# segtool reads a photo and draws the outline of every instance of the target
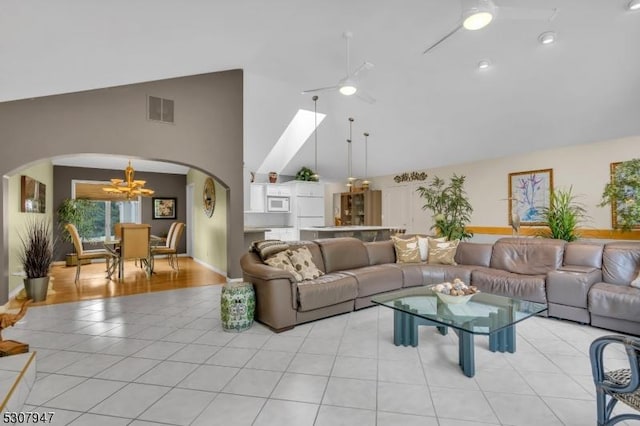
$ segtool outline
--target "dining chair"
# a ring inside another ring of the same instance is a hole
[[[83,247],[82,241],[75,225],[68,222],[65,226],[65,228],[71,236],[77,256],[77,263],[75,279],[76,287],[78,284],[81,267],[83,260],[101,259],[105,259],[106,265],[107,278],[111,278],[114,271],[112,265],[115,266],[116,260],[115,255],[111,252],[105,249],[97,249],[85,250]]]
[[[120,240],[118,277],[122,278],[124,274],[124,261],[131,259],[140,259],[142,265],[145,266],[148,277],[151,271],[150,260],[150,225],[146,224],[127,224],[122,226],[121,231],[121,236]]]
[[[179,266],[177,252],[179,243],[181,239],[185,226],[184,222],[176,222],[172,230],[170,229],[167,239],[167,246],[160,246],[152,247],[151,251],[153,259],[152,262],[155,262],[155,255],[167,255],[169,264],[173,269],[179,271]]]
[[[618,335],[608,335],[595,339],[590,346],[590,357],[594,382],[596,389],[597,415],[597,426],[609,426],[625,420],[640,420],[640,414],[624,413],[611,417],[616,403],[620,401],[640,412],[640,338]],[[612,370],[605,370],[603,353],[606,347],[611,344],[617,346],[621,345],[626,353],[629,364],[627,368]]]

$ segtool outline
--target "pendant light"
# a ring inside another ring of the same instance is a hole
[[[354,119],[349,116],[349,138],[347,139],[348,147],[348,179],[347,186],[350,192],[353,187],[353,183],[355,180],[352,173],[352,126]]]
[[[362,184],[363,188],[363,190],[368,190],[369,188],[370,182],[368,179],[368,138],[370,134],[368,132],[364,132],[363,134],[365,138],[365,166],[364,179]]]
[[[313,95],[312,99],[314,103],[314,169],[314,173],[312,177],[315,181],[319,181],[318,164],[318,155],[317,132],[317,105],[318,95]]]

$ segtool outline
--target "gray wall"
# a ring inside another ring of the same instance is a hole
[[[112,178],[124,178],[123,170],[112,170],[59,166],[53,166],[53,211],[56,211],[64,199],[71,198],[71,180],[85,180],[108,181]],[[168,174],[145,172],[135,170],[135,179],[147,180],[146,187],[155,190],[154,197],[177,197],[176,221],[186,222],[186,175],[176,174]],[[142,197],[142,223],[150,224],[152,235],[166,235],[173,220],[153,219],[153,214],[152,198]],[[63,260],[66,253],[73,252],[73,245],[62,240],[61,231],[54,212],[54,235],[56,239],[56,260]],[[178,249],[179,253],[186,253],[186,234],[183,234]],[[135,168],[135,162],[131,165]]]
[[[0,103],[0,136],[2,151],[0,158],[0,173],[3,177],[0,196],[0,241],[2,248],[0,259],[0,303],[7,301],[8,263],[7,228],[12,225],[7,222],[8,176],[35,162],[54,157],[84,153],[112,154],[136,158],[168,161],[191,166],[215,177],[228,191],[227,251],[227,274],[233,278],[241,277],[239,259],[243,251],[243,175],[243,70],[233,70],[224,72],[205,74],[40,98]],[[146,120],[146,100],[147,94],[175,100],[175,124],[167,124]]]

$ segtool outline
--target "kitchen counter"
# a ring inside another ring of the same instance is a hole
[[[265,227],[244,227],[244,244],[245,248],[249,249],[253,242],[265,239],[265,232],[271,231],[271,228]]]
[[[309,227],[300,229],[300,240],[311,240],[321,238],[352,237],[358,238],[364,241],[374,241],[389,240],[391,235],[391,230],[397,228],[393,227],[378,226],[329,226],[325,227]]]
[[[262,233],[271,231],[271,227],[245,227],[244,229],[244,233]]]

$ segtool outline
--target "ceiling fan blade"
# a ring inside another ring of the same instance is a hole
[[[371,63],[366,61],[358,67],[352,74],[351,77],[357,77],[360,72],[369,70],[373,68],[374,66],[375,65]]]
[[[436,47],[462,28],[462,23],[459,23],[456,27],[440,39],[423,51],[423,55],[427,53]]]
[[[355,94],[355,96],[364,101],[370,104],[372,104],[376,102],[376,101],[377,100],[367,93],[361,90],[358,90]]]
[[[334,86],[327,87],[312,89],[308,90],[304,90],[300,93],[304,94],[308,94],[311,93],[327,91],[331,90],[335,90],[339,88],[338,84]]]
[[[552,21],[556,16],[558,12],[558,8],[547,9],[506,7],[496,7],[497,11],[497,14],[500,18],[516,20],[531,20]]]

